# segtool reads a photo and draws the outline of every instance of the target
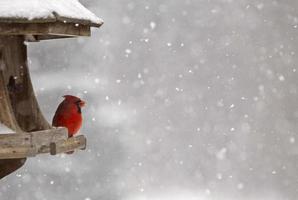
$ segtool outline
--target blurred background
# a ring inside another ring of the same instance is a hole
[[[32,80],[41,108],[47,119],[51,121],[54,113],[64,94],[78,95],[88,102],[84,110],[84,124],[81,132],[88,137],[88,149],[72,155],[44,156],[28,159],[24,167],[0,182],[0,200],[192,200],[296,200],[298,193],[298,148],[297,144],[298,116],[297,72],[298,30],[298,1],[288,0],[281,1],[269,0],[160,0],[156,1],[142,0],[80,0],[84,5],[106,22],[99,30],[94,29],[91,38],[64,39],[28,44]]]

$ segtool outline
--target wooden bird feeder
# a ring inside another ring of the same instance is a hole
[[[75,37],[80,36],[90,36],[90,27],[99,27],[104,23],[76,0],[1,0],[0,3],[0,122],[16,132],[14,133],[0,134],[0,179],[20,168],[25,162],[27,157],[33,157],[38,154],[49,153],[53,155],[70,151],[77,149],[84,149],[86,146],[86,138],[82,135],[68,139],[66,128],[54,128],[46,121],[40,109],[34,93],[28,68],[26,42],[38,41],[51,39]]]

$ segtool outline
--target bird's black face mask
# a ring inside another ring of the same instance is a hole
[[[80,104],[82,102],[79,100],[80,101],[76,101],[75,103],[77,107],[78,111],[78,113],[82,114],[80,113],[82,113],[81,110]]]

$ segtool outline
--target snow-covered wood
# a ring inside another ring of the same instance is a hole
[[[75,23],[87,25],[94,26],[98,27],[103,24],[103,21],[90,11],[83,6],[78,0],[0,0],[0,22],[25,23],[41,23],[52,22]]]
[[[82,135],[76,137],[68,138],[67,129],[63,128],[52,128],[52,129],[34,132],[25,133],[0,134],[0,159],[18,159],[30,157],[34,157],[40,154],[51,153],[49,154],[54,155],[71,151],[78,149],[86,149],[86,138]]]
[[[27,157],[32,157],[44,153],[60,153],[84,148],[86,144],[86,139],[83,135],[76,138],[68,139],[68,134],[66,129],[58,129],[52,128],[43,116],[37,102],[33,89],[29,74],[27,58],[27,47],[24,43],[25,37],[22,35],[12,35],[6,36],[0,35],[0,118],[0,122],[15,132],[12,134],[0,134],[0,179],[11,173],[21,167],[25,162]],[[51,148],[51,144],[55,144],[55,148]]]
[[[24,41],[33,41],[80,36],[90,36],[90,27],[100,27],[104,22],[79,3],[78,0],[0,0],[0,111],[0,122],[15,132],[13,135],[0,135],[0,179],[10,174],[24,165],[27,157],[31,157],[43,153],[49,153],[54,154],[71,151],[78,149],[84,149],[86,146],[86,138],[82,136],[72,138],[68,138],[66,132],[57,135],[56,130],[51,127],[42,114],[36,99],[29,74],[27,58],[27,48]]]
[[[35,41],[49,39],[68,37],[79,36],[90,36],[90,26],[85,25],[81,25],[77,26],[75,24],[71,23],[67,23],[67,24],[60,22],[56,22],[54,23],[25,23],[21,24],[15,23],[0,23],[0,35],[26,35],[25,39],[28,41]]]
[[[69,138],[68,137],[67,129],[65,128],[52,128],[50,129],[41,131],[29,132],[31,133],[24,132],[12,133],[4,134],[0,134],[0,148],[5,147],[11,147],[19,145],[29,145],[29,146],[34,144],[37,148],[41,148],[42,146],[47,145],[50,143],[59,141],[65,139]]]

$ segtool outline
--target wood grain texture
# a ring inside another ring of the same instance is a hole
[[[13,136],[9,138],[7,137],[0,145],[0,164],[2,159],[16,159],[21,158],[34,157],[40,154],[50,153],[52,155],[61,154],[59,153],[64,153],[78,149],[85,149],[86,145],[86,138],[82,135],[75,137],[67,138],[67,134],[56,136],[51,138],[47,137],[43,137],[43,132],[40,134],[33,134],[29,133],[21,134],[12,134]],[[55,136],[54,132],[48,131],[49,132],[44,134]]]
[[[5,147],[1,147],[0,152],[0,159],[13,159],[22,158],[33,157],[37,155],[37,150],[35,146],[25,145],[21,145],[23,146]]]
[[[4,124],[16,131],[20,131],[28,132],[48,129],[51,127],[48,123],[43,116],[41,112],[34,94],[29,72],[27,64],[27,51],[23,36],[0,36],[0,49],[2,56],[2,66],[0,72],[0,79],[2,79],[0,82],[4,91],[2,97],[4,103],[5,101],[5,107],[10,111],[0,118],[1,121],[5,121],[5,118],[12,118],[10,124]]]
[[[27,62],[27,50],[24,41],[24,36],[6,36],[0,35],[0,110],[1,108],[0,116],[0,120],[2,123],[16,132],[27,132],[43,130],[51,128],[51,127],[43,116],[40,110],[36,99],[34,93],[30,78]],[[11,173],[20,167],[25,163],[26,159],[10,159],[0,160],[0,179]]]
[[[53,128],[46,130],[33,132],[27,133],[29,132],[7,133],[9,134],[0,134],[0,149],[6,147],[11,147],[29,145],[34,145],[38,148],[39,148],[44,145],[49,145],[49,143],[67,139],[68,137],[68,133],[66,128]]]
[[[51,22],[47,23],[0,23],[0,35],[34,35],[40,38],[39,39],[39,40],[43,40],[48,38],[52,39],[53,38],[67,37],[80,36],[90,36],[90,26],[86,25],[72,23],[54,22]]]
[[[67,17],[58,15],[57,13],[52,13],[56,16],[54,17],[49,16],[46,18],[37,18],[30,20],[29,20],[26,18],[7,18],[1,17],[0,19],[0,23],[14,23],[19,24],[26,23],[35,23],[39,24],[44,23],[70,23],[83,25],[93,27],[97,27],[97,28],[103,25],[104,22],[94,23],[89,20],[80,19],[72,18]]]
[[[50,151],[51,155],[54,155],[66,152],[74,151],[72,150],[79,149],[84,150],[86,147],[86,139],[83,135],[79,135],[79,136],[68,138],[70,139],[65,140],[61,140],[55,143],[51,143],[50,146]]]

